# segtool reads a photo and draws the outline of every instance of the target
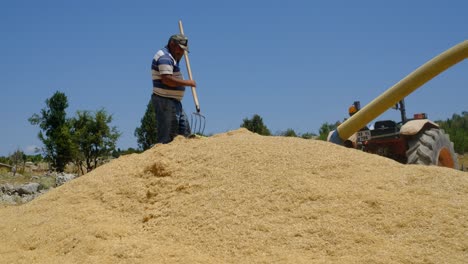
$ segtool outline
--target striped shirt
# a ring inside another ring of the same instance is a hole
[[[179,63],[174,59],[166,47],[160,50],[154,55],[151,68],[152,72],[153,88],[153,93],[160,96],[164,97],[173,98],[177,100],[181,101],[184,95],[185,90],[185,86],[171,87],[164,84],[161,79],[161,75],[169,74],[178,79],[183,79],[182,73],[180,71]]]

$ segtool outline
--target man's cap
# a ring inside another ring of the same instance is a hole
[[[170,41],[174,41],[176,43],[183,49],[188,52],[189,51],[188,46],[188,39],[185,35],[179,34],[175,34],[170,37]]]

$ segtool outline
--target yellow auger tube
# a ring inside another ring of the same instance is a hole
[[[329,141],[342,145],[345,140],[384,112],[418,88],[442,72],[468,57],[468,39],[462,42],[435,57],[417,69],[376,98],[371,102],[339,126],[329,139]]]

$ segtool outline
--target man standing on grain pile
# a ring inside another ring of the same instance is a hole
[[[179,63],[185,51],[188,51],[188,40],[186,36],[179,34],[175,34],[170,37],[166,46],[155,54],[153,58],[151,67],[152,71],[153,91],[151,99],[155,110],[157,126],[157,143],[169,143],[178,135],[182,135],[186,137],[190,136],[190,126],[186,115],[183,109],[181,101],[184,95],[185,90],[185,86],[197,87],[195,80],[184,80],[180,70]]]

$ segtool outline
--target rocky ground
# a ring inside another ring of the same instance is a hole
[[[18,173],[14,174],[10,172],[5,175],[3,175],[4,183],[0,184],[0,204],[15,205],[26,203],[32,200],[54,188],[59,186],[75,178],[76,174],[58,173],[47,173],[39,174],[26,178],[30,180],[24,183],[25,177]],[[5,178],[9,179],[10,182],[5,182]]]

